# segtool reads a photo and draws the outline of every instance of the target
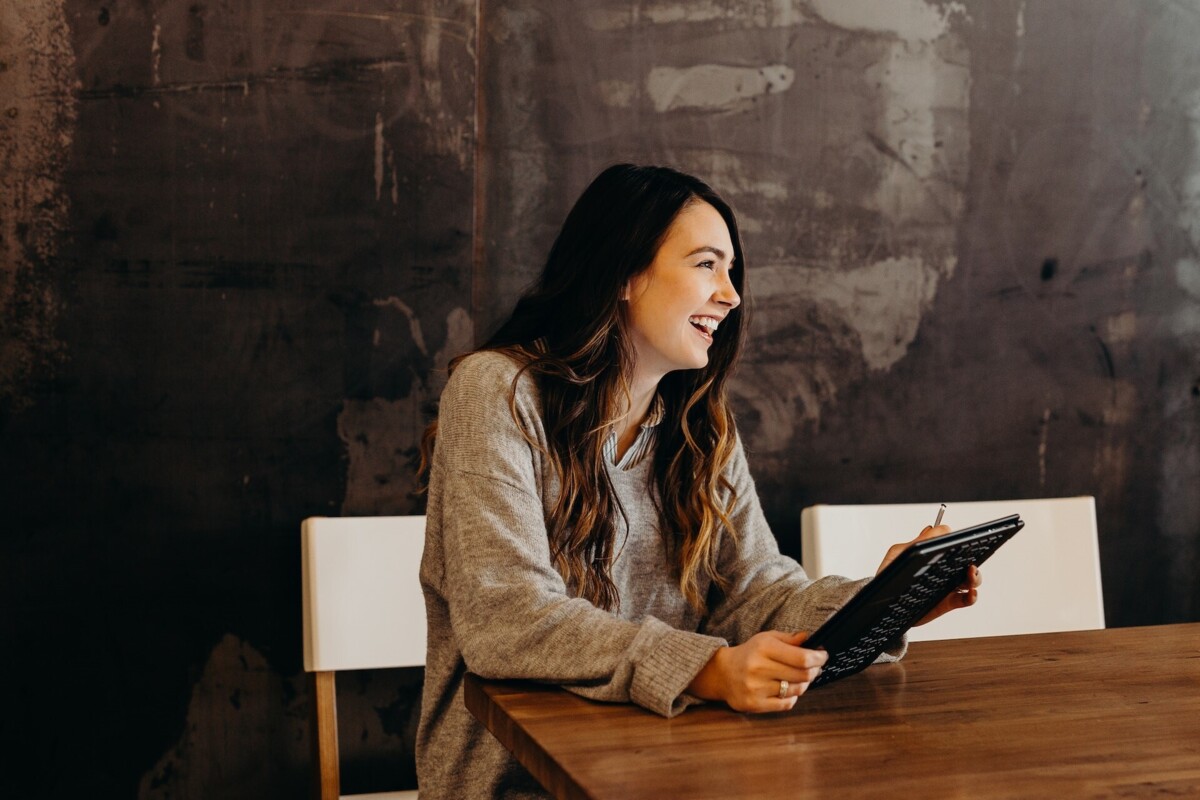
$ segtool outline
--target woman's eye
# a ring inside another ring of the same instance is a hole
[[[706,260],[699,263],[697,266],[707,269],[712,270],[715,266],[715,262],[710,260]]]

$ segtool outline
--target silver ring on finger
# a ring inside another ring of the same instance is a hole
[[[790,686],[789,682],[785,680],[780,680],[779,682],[778,699],[787,699]]]

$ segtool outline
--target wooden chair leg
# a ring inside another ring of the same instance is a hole
[[[336,706],[336,695],[335,672],[311,672],[312,679],[312,728],[313,758],[316,769],[313,782],[313,800],[338,800],[340,792]]]

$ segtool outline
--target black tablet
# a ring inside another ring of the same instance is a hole
[[[855,673],[870,665],[879,654],[965,580],[968,566],[982,564],[1005,542],[1025,525],[1017,514],[911,544],[801,645],[808,649],[824,648],[829,654],[828,661],[811,687],[816,687]]]

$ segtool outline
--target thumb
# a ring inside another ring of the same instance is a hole
[[[925,526],[910,543],[915,543],[923,540],[924,539],[930,538],[933,526]]]
[[[915,542],[935,538],[950,532],[951,530],[949,526],[944,524],[937,526],[926,526],[913,541]]]

